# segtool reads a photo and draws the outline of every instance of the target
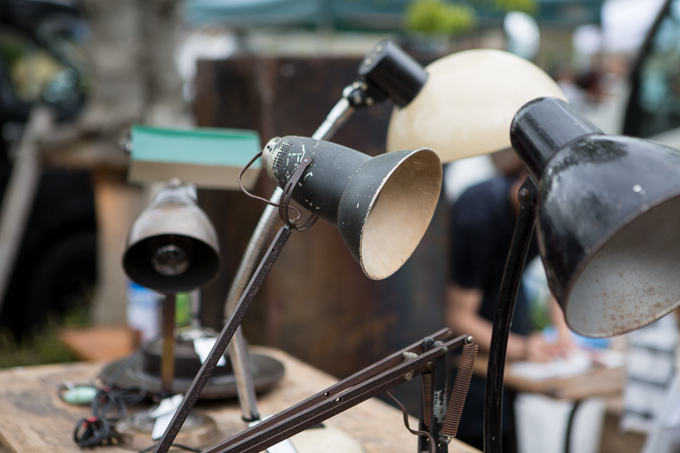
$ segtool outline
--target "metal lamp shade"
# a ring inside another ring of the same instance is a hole
[[[657,143],[626,137],[608,137],[564,102],[552,97],[532,101],[519,111],[512,124],[512,143],[539,187],[537,205],[537,237],[550,288],[563,309],[568,325],[577,333],[592,337],[609,337],[638,329],[662,317],[680,305],[680,155],[677,151]]]
[[[312,163],[305,171],[293,193],[292,198],[313,213],[339,228],[345,243],[368,277],[375,280],[384,279],[398,270],[411,255],[424,235],[436,208],[442,184],[442,166],[437,154],[428,149],[398,152],[371,157],[359,152],[336,144],[303,137],[284,137],[271,140],[263,152],[263,164],[271,178],[283,188],[305,155],[311,157]]]
[[[511,146],[508,133],[514,114],[528,101],[543,96],[565,97],[560,88],[546,73],[530,62],[507,52],[489,49],[477,49],[455,53],[437,60],[426,67],[429,77],[415,98],[403,108],[395,107],[389,122],[387,138],[387,151],[427,147],[436,151],[443,163],[506,149]]]
[[[151,204],[141,213],[132,226],[128,236],[128,246],[123,258],[123,268],[130,279],[143,286],[164,294],[170,294],[191,291],[206,284],[216,276],[220,268],[219,249],[216,233],[208,217],[197,205],[187,186],[177,183],[171,183],[162,189],[156,196]]]

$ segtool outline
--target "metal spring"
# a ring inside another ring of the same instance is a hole
[[[445,419],[442,426],[442,434],[448,437],[456,437],[459,425],[462,415],[463,408],[468,391],[470,382],[474,369],[474,365],[477,355],[478,349],[478,345],[474,344],[467,344],[463,346],[460,361],[458,367],[458,372],[455,380],[453,386],[447,407],[447,411]]]

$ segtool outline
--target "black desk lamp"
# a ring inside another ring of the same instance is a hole
[[[522,108],[514,119],[511,131],[512,144],[539,187],[537,214],[537,237],[551,290],[561,305],[570,328],[580,334],[592,337],[609,337],[638,329],[665,315],[680,305],[680,208],[680,152],[657,143],[628,137],[606,136],[565,102],[547,98],[535,100]]]
[[[441,161],[435,152],[426,148],[400,151],[372,157],[336,144],[311,138],[287,136],[270,140],[263,152],[263,164],[268,174],[282,190],[279,212],[284,223],[278,232],[220,334],[209,356],[202,366],[154,451],[167,452],[192,409],[217,363],[239,326],[248,308],[293,230],[303,231],[311,226],[317,216],[338,227],[347,247],[360,264],[365,274],[371,279],[384,279],[398,270],[414,251],[425,232],[435,211],[440,192],[442,177]],[[313,213],[311,218],[301,221],[289,217],[291,198]]]
[[[316,140],[329,140],[351,116],[355,110],[372,106],[389,99],[399,106],[407,105],[417,95],[428,76],[423,67],[390,40],[382,40],[364,58],[358,68],[358,77],[343,89],[342,96],[312,136]],[[268,244],[267,239],[272,236],[278,225],[278,216],[274,207],[279,204],[283,191],[278,186],[274,191],[252,234],[231,285],[225,303],[225,321],[229,319],[245,290]],[[245,421],[256,421],[261,419],[256,407],[256,399],[252,379],[246,365],[247,361],[247,352],[242,332],[239,327],[229,345],[229,352],[232,362],[242,416]]]
[[[535,223],[540,250],[551,290],[561,305],[571,330],[587,336],[605,337],[624,333],[647,325],[680,305],[680,285],[676,284],[680,263],[680,154],[664,146],[632,138],[608,137],[559,98],[564,97],[556,83],[534,65],[518,57],[500,51],[481,49],[456,53],[436,61],[427,67],[429,78],[418,96],[408,106],[395,108],[389,125],[387,144],[388,151],[423,146],[433,148],[444,163],[514,147],[531,174],[519,192],[520,210],[500,289],[500,298],[494,321],[488,373],[485,407],[485,452],[501,452],[501,403],[503,375],[510,322],[530,239]]]
[[[503,376],[509,328],[527,248],[535,223],[540,254],[547,274],[549,287],[561,306],[570,328],[580,334],[593,337],[609,337],[638,329],[662,317],[680,305],[680,233],[680,153],[663,145],[635,138],[607,136],[565,102],[554,98],[539,98],[523,106],[515,116],[511,128],[511,142],[530,174],[519,192],[521,206],[501,285],[499,304],[494,320],[485,401],[485,452],[501,452],[501,404]]]
[[[179,391],[175,363],[176,359],[175,324],[176,293],[191,291],[203,286],[216,277],[220,267],[219,249],[216,233],[208,217],[196,202],[195,187],[174,179],[165,185],[155,196],[151,204],[140,214],[131,227],[128,236],[127,247],[122,259],[125,272],[131,280],[164,296],[162,306],[161,353],[157,367],[154,352],[145,353],[145,369],[159,371],[159,385],[153,380],[143,385],[150,394],[157,387],[160,398],[168,398]],[[115,427],[130,446],[139,441],[148,442],[155,421],[150,410],[128,417]],[[205,441],[218,435],[214,421],[202,416],[195,416],[185,437],[194,441]],[[107,367],[102,375],[117,373]]]

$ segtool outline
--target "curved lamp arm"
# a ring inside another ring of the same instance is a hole
[[[502,448],[502,407],[503,383],[508,339],[510,331],[510,326],[523,271],[535,223],[535,203],[537,195],[537,187],[532,178],[528,176],[518,192],[520,204],[520,209],[515,226],[501,282],[498,302],[493,323],[486,384],[484,418],[484,453],[500,453]]]

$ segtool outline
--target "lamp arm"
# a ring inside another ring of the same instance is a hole
[[[239,326],[248,308],[279,255],[291,233],[291,229],[287,226],[282,226],[265,255],[230,317],[217,339],[209,355],[191,384],[172,420],[165,431],[154,452],[168,452],[181,427],[196,403],[201,392],[212,375],[219,361]]]
[[[356,109],[351,104],[347,97],[343,95],[343,96],[331,110],[323,122],[311,137],[320,140],[325,140],[333,136],[342,125],[347,121],[354,111]]]
[[[343,89],[342,97],[331,110],[324,121],[319,127],[312,137],[318,140],[326,140],[333,136],[338,129],[343,125],[356,109],[368,107],[386,100],[388,95],[374,84],[362,78],[358,78]]]
[[[267,204],[254,230],[231,286],[226,300],[224,315],[226,320],[233,313],[238,302],[245,289],[260,256],[267,245],[267,241],[278,222],[276,207]],[[247,368],[248,364],[246,342],[240,325],[234,336],[233,341],[229,342],[229,356],[234,373],[238,398],[242,413],[242,418],[247,421],[254,421],[260,418],[255,401],[256,397],[251,374]],[[281,198],[282,190],[278,186],[270,198],[270,202],[278,204]]]
[[[484,453],[500,453],[502,449],[502,406],[503,384],[507,347],[512,317],[524,267],[535,223],[535,203],[538,189],[533,179],[529,175],[524,182],[518,192],[520,207],[512,237],[511,243],[503,273],[499,294],[499,298],[493,322],[485,394],[484,419]]]
[[[278,223],[276,208],[268,204],[262,214],[254,230],[238,268],[227,295],[224,308],[224,317],[228,320],[243,293],[258,260],[266,246],[266,242]],[[255,393],[250,372],[247,368],[247,350],[242,330],[239,326],[234,336],[234,340],[229,345],[229,353],[235,377],[237,393],[241,408],[243,420],[254,421],[260,418],[257,410]],[[339,100],[312,137],[319,140],[329,139],[347,120],[355,110],[348,99],[351,92],[348,88],[354,86],[351,85],[343,91],[343,97]],[[272,204],[276,205],[280,202],[283,192],[282,188],[276,187],[269,200]]]
[[[445,329],[434,334],[432,347],[426,349],[422,341],[414,344],[366,368],[322,391],[244,431],[225,441],[207,448],[203,453],[258,453],[300,432],[348,409],[366,400],[417,376],[430,373],[432,363],[444,357],[454,349],[471,343],[471,337],[464,335],[453,338],[451,330]],[[446,444],[442,450],[446,452]]]
[[[174,337],[176,313],[176,293],[166,294],[162,304],[162,343],[161,376],[161,391],[162,399],[173,394],[173,381],[175,372],[174,345]]]

